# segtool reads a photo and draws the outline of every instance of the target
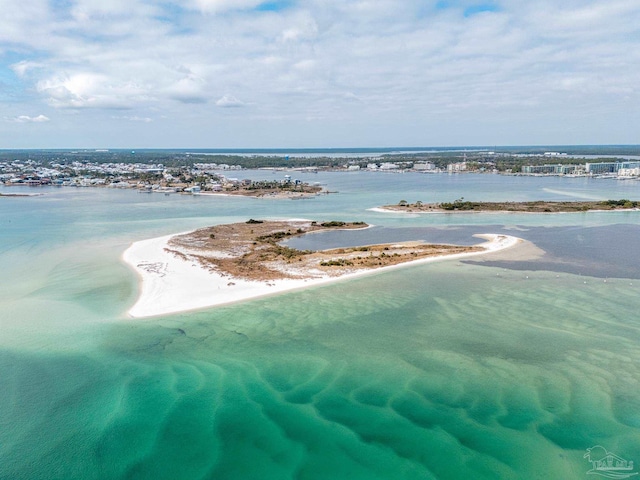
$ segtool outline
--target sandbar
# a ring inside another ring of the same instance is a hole
[[[476,237],[483,238],[487,241],[474,247],[457,247],[469,249],[460,253],[437,254],[377,268],[355,266],[331,272],[326,269],[306,267],[306,275],[302,276],[299,265],[290,270],[286,264],[282,266],[284,272],[291,272],[290,278],[265,278],[258,280],[232,275],[200,261],[199,257],[176,251],[176,239],[185,234],[164,236],[135,242],[123,254],[122,259],[137,272],[141,280],[137,300],[127,313],[131,317],[140,318],[157,316],[213,307],[344,280],[407,266],[447,259],[459,259],[503,250],[522,242],[518,237],[501,234],[477,234]],[[218,252],[219,259],[225,257],[225,252]]]

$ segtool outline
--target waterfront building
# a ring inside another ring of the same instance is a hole
[[[394,170],[399,168],[399,166],[397,164],[389,162],[385,162],[381,164],[379,168],[381,170]]]
[[[431,162],[416,162],[418,163],[414,163],[413,168],[414,170],[419,171],[431,171],[435,169],[435,165]]]
[[[576,165],[565,165],[559,164],[555,165],[551,164],[546,164],[544,165],[533,165],[523,166],[521,169],[522,173],[531,174],[537,174],[560,175],[573,174],[580,168]]]
[[[467,162],[465,161],[466,162],[462,162],[452,163],[448,165],[447,164],[447,169],[448,173],[455,173],[465,171],[467,170]]]
[[[597,163],[586,163],[586,174],[597,175],[611,173],[617,173],[620,167],[621,162],[601,162]]]
[[[618,171],[618,176],[621,177],[636,177],[640,176],[640,168],[636,167],[637,168],[620,168]]]

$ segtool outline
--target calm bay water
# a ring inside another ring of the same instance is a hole
[[[213,479],[360,478],[365,479],[590,478],[585,449],[598,445],[628,460],[640,461],[640,255],[640,212],[545,215],[408,215],[375,213],[368,208],[400,201],[500,200],[640,198],[640,183],[573,179],[461,175],[376,174],[360,172],[300,174],[302,181],[318,181],[337,193],[308,200],[286,201],[223,197],[170,196],[98,189],[38,189],[39,197],[0,198],[0,417],[0,479]],[[530,240],[547,252],[542,259],[526,262],[449,262],[416,266],[346,282],[220,308],[144,320],[127,319],[126,310],[135,301],[137,278],[118,259],[131,241],[209,225],[258,218],[363,220],[376,225],[366,236],[402,235],[442,242],[474,242],[473,233],[507,232]],[[283,172],[237,172],[243,178],[279,178]]]

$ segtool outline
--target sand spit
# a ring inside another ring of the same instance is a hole
[[[123,253],[123,260],[139,274],[141,281],[139,297],[128,313],[131,317],[142,318],[174,313],[222,305],[303,288],[330,283],[396,268],[446,259],[463,258],[502,250],[518,244],[521,240],[513,236],[490,234],[477,234],[488,241],[473,250],[450,254],[436,254],[422,258],[377,268],[366,268],[356,267],[339,269],[336,273],[320,268],[307,268],[303,276],[299,266],[292,268],[284,264],[277,269],[290,278],[274,278],[255,280],[234,276],[202,263],[197,257],[176,250],[176,242],[171,240],[179,235],[171,235],[135,242]],[[214,256],[224,257],[226,252],[208,252]]]

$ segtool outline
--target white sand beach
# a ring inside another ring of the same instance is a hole
[[[447,259],[455,259],[499,251],[513,246],[522,241],[517,237],[492,234],[479,234],[475,237],[486,238],[486,242],[481,245],[484,251],[462,253],[429,257],[396,265],[375,269],[360,270],[337,277],[327,276],[304,279],[284,279],[265,281],[250,281],[231,277],[202,267],[199,263],[181,258],[165,250],[172,235],[135,242],[123,253],[123,260],[135,270],[141,278],[141,284],[138,299],[128,312],[131,317],[141,318],[192,310],[222,305],[293,290],[381,272],[390,269]]]

